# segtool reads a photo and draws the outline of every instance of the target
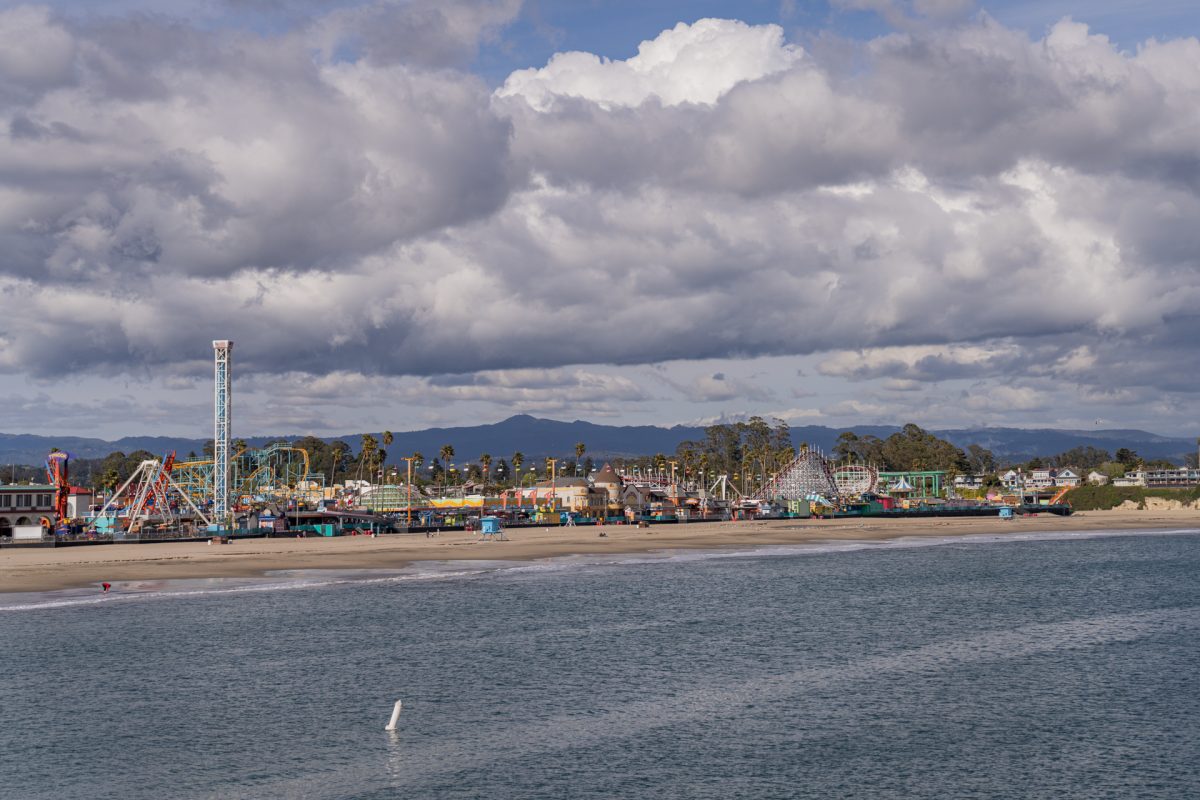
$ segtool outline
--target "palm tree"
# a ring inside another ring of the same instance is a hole
[[[339,464],[344,454],[341,448],[333,448],[331,452],[330,486],[335,483],[336,473]]]
[[[452,445],[446,444],[441,447],[440,451],[440,455],[447,478],[449,480],[450,460],[455,456],[455,450]]]
[[[493,460],[491,454],[485,453],[480,456],[479,460],[482,468],[482,481],[486,484],[490,476],[490,467]]]
[[[694,473],[694,469],[696,457],[696,453],[694,449],[690,447],[681,447],[677,452],[682,463],[684,474],[684,481],[686,482],[688,477]]]
[[[385,448],[390,446],[394,441],[394,437],[392,432],[386,429],[382,434],[381,440]],[[387,456],[386,450],[379,450],[378,468],[382,468],[386,464]]]
[[[359,463],[359,476],[360,480],[365,469],[369,480],[374,470],[374,459],[378,444],[377,440],[371,434],[363,434]]]
[[[514,485],[519,485],[520,477],[520,470],[525,458],[523,454],[519,450],[512,455],[511,462],[513,469]]]
[[[653,463],[657,471],[661,474],[664,472],[667,464],[667,459],[665,455],[661,453],[659,453],[654,456]]]

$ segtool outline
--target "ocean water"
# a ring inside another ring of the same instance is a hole
[[[91,591],[0,596],[0,797],[7,798],[690,798],[1200,798],[1200,533],[1027,537],[771,548],[756,551],[428,565],[400,572],[280,574],[269,579],[120,585],[107,597]],[[398,732],[383,730],[396,699],[405,702]]]

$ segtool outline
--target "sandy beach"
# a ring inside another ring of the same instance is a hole
[[[427,538],[422,534],[367,537],[253,539],[215,546],[204,543],[120,544],[55,548],[7,548],[0,551],[0,592],[42,591],[128,581],[255,576],[274,570],[311,569],[399,568],[415,561],[478,559],[526,560],[576,554],[628,553],[691,548],[735,548],[837,540],[878,540],[910,536],[937,536],[1095,530],[1200,528],[1200,510],[1121,510],[1082,512],[1066,518],[1046,514],[1007,521],[991,518],[877,520],[873,519],[740,521],[653,526],[647,529],[628,526],[511,529],[507,541],[481,541],[475,533],[451,532]]]

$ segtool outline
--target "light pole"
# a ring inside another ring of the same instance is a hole
[[[555,510],[556,506],[556,473],[557,459],[552,458],[548,459],[551,469],[551,488],[550,507],[552,513]]]
[[[414,456],[402,457],[407,463],[407,520],[406,527],[411,528],[412,514],[411,516],[412,484],[412,472]]]

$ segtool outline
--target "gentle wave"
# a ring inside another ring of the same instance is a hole
[[[107,603],[170,599],[248,593],[303,590],[348,585],[362,585],[443,579],[458,579],[483,574],[487,570],[437,570],[406,574],[395,574],[379,577],[365,577],[353,574],[353,569],[333,572],[346,573],[346,577],[321,579],[287,578],[264,582],[258,581],[244,585],[221,585],[210,588],[181,588],[173,590],[139,590],[136,585],[148,582],[132,582],[132,586],[118,582],[112,585],[118,590],[96,595],[91,589],[70,590],[54,593],[61,596],[46,598],[47,593],[16,593],[8,597],[30,598],[26,601],[0,606],[0,611],[22,611],[98,605]],[[153,581],[157,584],[192,584],[192,579]],[[207,583],[225,583],[243,579],[214,578],[201,580]],[[93,592],[86,596],[64,595],[68,592],[84,592]],[[311,570],[319,574],[323,570]]]
[[[832,540],[782,545],[761,545],[736,549],[668,549],[644,553],[603,555],[568,555],[530,561],[506,561],[502,560],[422,562],[419,566],[394,571],[373,569],[272,571],[262,578],[225,578],[114,582],[114,591],[100,595],[92,588],[0,595],[0,613],[96,606],[111,603],[188,598],[232,594],[316,589],[352,585],[391,584],[415,581],[471,579],[487,575],[535,575],[604,567],[701,561],[723,559],[802,556],[871,550],[888,550],[951,545],[970,545],[1079,540],[1145,535],[1192,535],[1200,532],[1196,527],[1165,530],[1143,530],[1135,529],[928,536],[912,536],[878,540]],[[174,587],[162,589],[143,589],[147,585]]]
[[[748,676],[735,682],[719,681],[668,696],[634,701],[597,713],[592,710],[540,719],[486,722],[459,736],[426,741],[419,734],[387,733],[386,774],[381,777],[374,748],[325,774],[310,774],[301,779],[273,779],[254,787],[259,795],[343,798],[345,785],[374,786],[380,795],[402,785],[411,793],[450,774],[489,769],[489,765],[576,748],[608,748],[651,731],[706,720],[717,726],[757,706],[795,699],[817,723],[842,711],[845,695],[860,685],[887,679],[914,684],[928,682],[932,676],[980,663],[1005,662],[1075,650],[1135,642],[1148,637],[1186,633],[1200,629],[1200,607],[1185,606],[1119,614],[1110,614],[986,631],[871,656],[855,662],[800,667],[766,675]],[[825,725],[815,724],[813,732],[797,731],[792,736],[793,742],[815,741],[829,734]],[[421,714],[433,713],[416,705],[405,719],[406,725],[421,730]],[[214,800],[231,797],[228,791],[206,795]]]

